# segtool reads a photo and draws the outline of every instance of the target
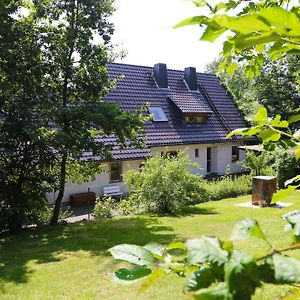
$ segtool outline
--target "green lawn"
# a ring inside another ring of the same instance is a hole
[[[130,299],[189,299],[180,292],[185,279],[175,276],[170,276],[163,279],[139,297],[137,294],[137,286],[121,286],[111,281],[112,272],[123,264],[114,260],[106,250],[112,246],[122,243],[134,243],[142,245],[151,242],[157,242],[165,244],[175,240],[182,240],[203,235],[215,235],[222,239],[228,238],[235,221],[247,216],[256,218],[263,228],[270,241],[278,248],[286,245],[290,240],[290,235],[283,232],[284,222],[280,217],[286,212],[300,207],[300,191],[297,191],[285,201],[294,203],[290,207],[282,209],[270,208],[258,209],[233,206],[237,203],[242,203],[250,200],[249,196],[238,198],[206,203],[190,208],[185,215],[178,217],[167,217],[147,216],[115,219],[110,221],[81,223],[70,225],[62,225],[54,228],[46,227],[29,231],[0,239],[0,299]],[[254,299],[275,299],[288,290],[289,286],[268,286],[258,292]],[[243,243],[240,247],[245,247],[250,251],[254,250],[253,243]],[[263,252],[263,243],[261,248]]]

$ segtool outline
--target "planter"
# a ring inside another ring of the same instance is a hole
[[[277,190],[277,182],[276,177],[272,176],[255,176],[257,177],[253,177],[252,192],[252,204],[254,205],[258,205],[263,207],[268,206],[271,204],[272,197],[273,195]]]

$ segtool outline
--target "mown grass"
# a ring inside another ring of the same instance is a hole
[[[281,217],[284,213],[300,207],[300,193],[298,190],[285,201],[294,203],[290,207],[282,209],[270,208],[258,209],[235,206],[235,204],[250,201],[250,196],[205,203],[187,209],[183,215],[172,217],[143,216],[122,218],[105,221],[82,223],[34,229],[15,235],[0,238],[0,299],[168,299],[190,299],[181,293],[185,279],[172,275],[163,279],[141,295],[137,295],[138,285],[128,286],[121,286],[111,280],[112,272],[123,264],[115,261],[106,250],[113,246],[122,243],[134,243],[142,245],[152,242],[167,244],[175,240],[182,240],[203,235],[213,235],[225,240],[229,237],[234,223],[245,216],[257,218],[270,241],[275,247],[280,248],[291,242],[290,235],[282,231],[285,224]],[[269,285],[255,295],[254,299],[275,299],[289,290],[289,286],[275,286]],[[240,243],[239,246],[250,251],[257,251],[257,243]],[[266,245],[259,243],[261,252],[266,251]]]

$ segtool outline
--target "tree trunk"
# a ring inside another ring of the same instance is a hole
[[[61,204],[64,194],[65,185],[66,171],[67,153],[64,153],[62,157],[61,165],[60,170],[60,183],[59,192],[55,202],[55,205],[53,213],[50,224],[52,225],[56,225],[57,224],[60,210]]]

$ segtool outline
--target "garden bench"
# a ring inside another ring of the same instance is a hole
[[[106,196],[112,197],[117,196],[121,200],[123,194],[120,190],[120,186],[116,185],[117,186],[104,186],[103,189],[103,195]]]

